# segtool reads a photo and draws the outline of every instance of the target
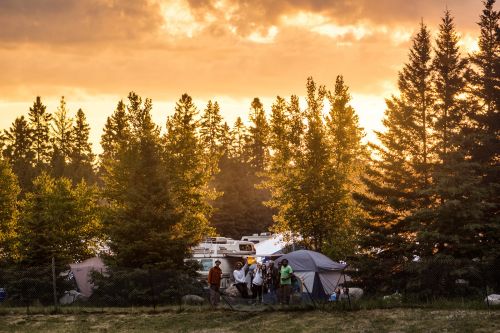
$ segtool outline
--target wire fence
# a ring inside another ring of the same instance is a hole
[[[68,267],[58,267],[54,259],[48,261],[46,265],[0,267],[0,307],[25,307],[28,314],[33,307],[52,307],[56,310],[65,306],[96,307],[118,307],[141,306],[154,308],[165,305],[180,304],[184,295],[193,294],[205,298],[208,292],[203,282],[194,274],[184,271],[169,269],[140,269],[122,268],[90,270],[79,275]]]

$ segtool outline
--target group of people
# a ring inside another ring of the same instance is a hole
[[[276,267],[272,261],[267,264],[256,263],[254,269],[249,271],[251,284],[251,296],[247,286],[247,272],[249,269],[248,260],[245,260],[245,264],[238,262],[233,272],[234,284],[242,297],[246,299],[253,299],[255,303],[263,303],[265,293],[272,303],[289,304],[293,285],[292,280],[296,280],[293,274],[293,269],[289,264],[287,259],[283,259]],[[210,288],[210,303],[215,307],[220,301],[220,283],[222,275],[222,271],[220,267],[221,261],[215,260],[215,266],[210,269],[208,276],[208,281]]]

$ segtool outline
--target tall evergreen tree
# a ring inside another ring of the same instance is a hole
[[[70,171],[69,173],[71,178],[74,182],[78,182],[84,179],[87,183],[91,183],[95,181],[95,176],[93,167],[95,155],[93,153],[91,144],[89,140],[90,127],[86,119],[85,114],[80,108],[76,115],[76,120],[72,130],[72,134],[73,142],[72,149],[70,154],[71,160],[69,167]]]
[[[110,265],[123,268],[181,267],[188,248],[182,236],[175,233],[174,226],[180,221],[175,209],[171,191],[172,186],[167,173],[168,169],[163,159],[163,151],[158,127],[151,119],[152,102],[148,98],[144,102],[136,93],[132,92],[128,95],[129,105],[120,102],[117,110],[109,122],[112,126],[107,127],[104,136],[108,140],[113,158],[106,161],[106,171],[103,176],[105,197],[109,203],[105,217],[105,229],[108,235],[110,248],[114,254],[110,261]],[[128,128],[126,137],[127,145],[115,139],[125,132],[117,129]]]
[[[2,155],[7,158],[12,166],[14,173],[17,175],[20,186],[23,191],[27,191],[31,188],[31,184],[34,173],[35,156],[32,147],[32,133],[27,121],[25,119],[24,116],[17,118],[9,129],[4,131],[4,141],[6,145]]]
[[[20,193],[20,188],[17,181],[17,178],[7,160],[5,160],[0,158],[0,262],[3,262],[15,259],[15,236],[16,224],[18,216],[17,209],[17,200]]]
[[[53,145],[51,161],[51,172],[55,177],[66,176],[69,174],[67,168],[70,159],[70,155],[73,148],[72,125],[72,120],[68,115],[65,99],[63,95],[60,100],[60,104],[53,116],[53,122],[51,127],[52,131],[52,137]]]
[[[431,85],[431,57],[430,34],[423,22],[413,40],[408,62],[399,74],[398,85],[400,96],[386,100],[387,107],[383,121],[386,131],[377,133],[380,144],[371,144],[374,154],[363,180],[367,191],[358,193],[357,197],[368,216],[361,225],[360,254],[357,259],[365,284],[368,289],[403,289],[406,278],[404,265],[413,259],[415,252],[415,232],[427,227],[419,224],[423,219],[412,221],[412,215],[416,210],[426,208],[431,200],[426,192],[429,188],[431,179],[431,161],[429,135],[429,114],[433,105]]]
[[[242,117],[238,117],[235,122],[233,127],[231,131],[231,137],[232,145],[230,151],[230,156],[239,160],[243,162],[246,161],[245,152],[245,144],[247,135],[247,130],[241,118]]]
[[[29,125],[32,132],[32,145],[35,157],[35,161],[37,173],[38,173],[46,167],[50,161],[51,152],[50,139],[50,122],[52,118],[51,114],[46,111],[46,106],[42,104],[40,96],[38,96],[29,111],[28,117],[29,119]]]
[[[500,146],[499,142],[500,122],[500,29],[499,24],[500,12],[494,10],[495,0],[488,0],[483,2],[484,6],[480,19],[479,51],[471,56],[473,68],[471,77],[472,85],[471,93],[479,100],[479,109],[470,108],[469,117],[473,122],[473,132],[475,140],[471,148],[472,161],[480,165],[479,172],[482,176],[480,187],[484,192],[480,200],[483,206],[481,219],[483,226],[481,233],[481,244],[482,252],[481,261],[488,269],[487,280],[490,284],[500,288],[500,236],[499,201],[500,194],[499,156]]]
[[[126,105],[122,100],[119,101],[115,110],[112,115],[108,117],[104,128],[104,132],[101,137],[101,146],[103,151],[100,157],[100,164],[99,173],[102,178],[106,172],[106,169],[109,164],[114,162],[118,157],[119,152],[128,142],[130,138],[130,126],[127,112],[126,111]]]
[[[210,175],[215,175],[218,171],[218,166],[219,160],[223,152],[222,146],[223,132],[222,116],[220,114],[220,109],[218,103],[216,102],[209,101],[205,110],[201,117],[200,128],[200,139],[204,149],[206,167]]]
[[[199,121],[196,119],[198,112],[189,94],[183,94],[176,104],[174,115],[167,119],[167,132],[165,138],[165,147],[169,172],[174,198],[177,208],[177,213],[181,216],[181,220],[175,229],[179,236],[189,240],[189,244],[193,245],[212,232],[208,222],[213,209],[207,201],[213,198],[214,193],[208,190],[207,186],[210,179],[210,174],[204,166],[203,155],[203,147],[198,134],[199,126]]]
[[[249,128],[249,132],[247,146],[251,166],[258,172],[264,171],[269,152],[268,151],[268,144],[267,142],[269,134],[269,129],[263,105],[258,98],[254,98],[251,104],[250,117],[251,125]]]

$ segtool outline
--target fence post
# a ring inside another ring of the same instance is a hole
[[[52,257],[52,279],[53,291],[54,305],[56,312],[58,308],[57,294],[56,281],[56,276],[55,261],[55,257]]]

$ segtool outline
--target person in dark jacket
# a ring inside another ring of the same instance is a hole
[[[208,281],[210,293],[210,304],[213,306],[217,306],[220,301],[220,284],[222,276],[222,271],[220,267],[219,267],[221,263],[220,259],[215,261],[215,266],[210,269],[209,272],[208,277]]]

